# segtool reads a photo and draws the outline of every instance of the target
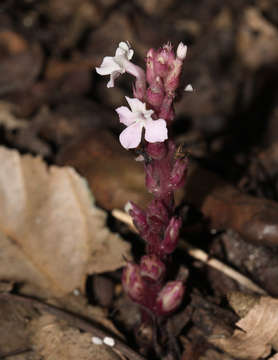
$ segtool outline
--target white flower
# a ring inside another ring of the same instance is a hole
[[[110,75],[110,80],[107,85],[108,88],[113,87],[114,87],[114,80],[120,75],[126,72],[127,60],[129,64],[129,60],[133,57],[134,51],[130,48],[130,44],[127,42],[120,42],[114,57],[104,57],[104,58],[100,67],[96,67],[96,70],[98,74],[103,75]]]
[[[120,118],[120,122],[126,125],[127,127],[120,135],[120,142],[123,147],[127,149],[135,148],[139,145],[141,141],[142,133],[143,128],[145,128],[145,140],[151,143],[160,142],[164,141],[168,138],[167,125],[164,119],[153,120],[151,117],[154,111],[146,109],[146,104],[135,98],[131,98],[125,97],[131,109],[123,106],[116,109],[116,111]]]

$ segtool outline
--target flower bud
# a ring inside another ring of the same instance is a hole
[[[144,298],[144,292],[145,288],[143,280],[140,274],[140,269],[138,265],[136,264],[131,263],[127,263],[127,264],[122,273],[122,284],[125,291],[133,301],[141,303]]]
[[[166,284],[159,293],[156,300],[156,310],[159,315],[164,315],[170,313],[170,312],[175,310],[180,304],[182,300],[185,288],[184,287],[183,283],[180,281],[171,281]]]
[[[179,231],[182,223],[181,218],[172,217],[166,229],[164,238],[160,246],[161,251],[165,254],[171,254],[175,249],[177,245],[179,237]]]
[[[178,46],[176,54],[177,54],[177,58],[181,60],[184,60],[186,58],[187,50],[187,46],[185,45],[181,42]]]
[[[146,255],[141,258],[140,265],[140,273],[143,278],[147,278],[148,280],[156,282],[162,279],[165,273],[166,269],[164,264],[156,255],[152,254],[153,255]]]
[[[155,173],[153,164],[151,163],[149,164],[145,164],[145,170],[146,176],[145,180],[146,186],[149,192],[153,194],[154,196],[158,195],[160,191],[160,187],[159,180]]]
[[[139,231],[141,233],[142,233],[146,232],[148,227],[147,222],[145,211],[144,211],[138,206],[131,201],[129,201],[126,205],[125,207],[126,213],[127,211],[132,218],[134,224]]]
[[[168,43],[158,50],[156,56],[154,60],[154,65],[155,73],[161,77],[165,77],[167,74],[172,65],[172,64],[175,59],[175,55],[173,51],[172,46],[170,43]]]
[[[154,49],[150,49],[147,54],[146,59],[146,78],[148,83],[151,84],[155,81],[156,75],[154,68],[154,60],[156,56],[156,52]]]
[[[160,231],[159,232],[165,228],[169,221],[169,216],[168,211],[163,202],[163,201],[157,199],[153,199],[155,200],[152,200],[148,207],[147,212],[147,221],[152,230],[157,231],[155,232]]]
[[[170,94],[174,94],[179,84],[181,72],[182,70],[183,62],[186,56],[187,50],[187,46],[182,43],[180,43],[177,49],[177,56],[173,62],[170,70],[164,80],[165,88],[166,93]]]
[[[183,158],[177,159],[173,166],[173,168],[171,172],[169,186],[174,190],[183,186],[184,184],[187,171],[188,167],[188,158],[187,157]]]

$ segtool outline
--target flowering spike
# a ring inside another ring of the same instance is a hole
[[[180,304],[182,300],[184,292],[185,289],[183,284],[182,281],[171,281],[166,284],[159,293],[156,300],[156,310],[159,315],[165,315],[177,309],[177,308]]]
[[[154,169],[154,167],[152,163],[147,163],[149,164],[145,164],[145,171],[146,175],[145,180],[146,186],[149,192],[156,196],[158,196],[158,195],[160,191],[160,187],[159,180],[156,175]]]
[[[105,57],[100,67],[95,70],[102,75],[110,75],[110,80],[106,86],[113,87],[115,78],[126,72],[134,76],[136,80],[133,86],[133,98],[125,97],[130,107],[122,106],[116,109],[120,122],[126,126],[120,135],[120,142],[125,149],[133,149],[141,145],[136,160],[144,162],[147,188],[154,198],[145,211],[130,201],[125,208],[130,215],[141,236],[146,242],[146,255],[141,258],[140,265],[128,263],[122,273],[122,283],[125,290],[132,300],[142,305],[142,322],[149,326],[152,316],[168,315],[178,307],[181,302],[184,291],[183,281],[173,281],[166,283],[165,279],[171,274],[166,273],[168,264],[171,259],[171,254],[177,246],[181,224],[181,219],[174,216],[175,210],[174,191],[183,185],[186,175],[188,159],[183,155],[179,156],[176,145],[168,138],[168,127],[174,119],[174,102],[177,89],[179,85],[183,62],[187,53],[187,46],[182,43],[179,44],[175,53],[171,44],[168,43],[158,50],[150,49],[146,57],[146,72],[131,62],[134,53],[128,42],[120,42],[114,57]],[[193,91],[192,87],[189,83],[184,90]],[[144,140],[141,144],[143,134]]]
[[[164,254],[171,254],[175,249],[177,245],[179,237],[179,231],[182,223],[181,218],[172,217],[166,229],[164,238],[160,246],[161,250]]]
[[[161,281],[165,273],[166,269],[164,263],[161,261],[159,259],[156,255],[152,254],[153,255],[146,255],[141,258],[140,265],[140,273],[142,277],[155,282]]]
[[[134,224],[141,234],[147,231],[148,227],[145,210],[144,212],[140,207],[133,203],[134,202],[129,201],[126,205],[125,208],[126,210],[132,218]]]
[[[143,280],[140,274],[140,269],[138,265],[129,262],[124,269],[122,275],[122,281],[123,287],[125,291],[129,296],[132,300],[139,303],[143,301],[144,297],[144,290],[145,288]]]

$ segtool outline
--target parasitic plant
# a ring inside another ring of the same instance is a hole
[[[95,69],[101,75],[111,75],[107,87],[113,87],[116,78],[126,72],[136,77],[133,89],[133,98],[125,97],[129,107],[123,106],[116,109],[120,122],[126,126],[119,136],[121,145],[126,149],[136,149],[141,143],[139,159],[143,162],[146,175],[146,186],[149,192],[153,195],[153,199],[145,211],[130,201],[126,206],[126,210],[130,215],[140,235],[146,243],[146,254],[141,259],[139,264],[128,262],[122,273],[122,280],[123,288],[132,300],[142,306],[142,322],[146,324],[166,317],[177,309],[181,302],[183,297],[185,286],[181,280],[169,280],[169,266],[172,254],[177,246],[181,224],[181,218],[175,214],[174,192],[184,185],[188,162],[185,156],[176,156],[177,148],[170,136],[170,128],[174,118],[174,109],[173,104],[180,81],[183,63],[186,56],[187,48],[183,43],[179,43],[176,54],[169,43],[157,50],[153,49],[149,50],[146,57],[146,71],[131,62],[134,53],[128,42],[120,42],[114,57],[105,57],[101,65]],[[189,83],[184,90],[192,92],[192,87]]]

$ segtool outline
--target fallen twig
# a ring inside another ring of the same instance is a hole
[[[6,353],[4,353],[0,354],[0,358],[1,360],[3,359],[7,359],[7,358],[19,355],[24,354],[28,352],[30,352],[33,350],[31,349],[27,348],[25,349],[17,350]]]
[[[192,257],[214,268],[223,273],[227,276],[238,282],[238,283],[255,292],[262,295],[267,295],[267,292],[252,281],[248,278],[237,271],[226,265],[220,261],[214,258],[211,258],[207,253],[200,249],[192,246],[183,239],[179,243],[178,247],[184,250]],[[123,222],[128,225],[131,230],[137,233],[138,232],[134,225],[130,216],[126,213],[118,209],[112,210],[112,215],[117,219]]]

